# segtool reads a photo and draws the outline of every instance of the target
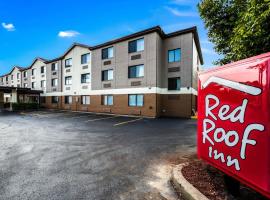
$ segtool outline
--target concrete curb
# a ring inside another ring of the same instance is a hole
[[[183,163],[185,164],[181,164],[174,167],[171,174],[171,183],[172,181],[174,188],[177,190],[175,191],[181,192],[181,193],[185,199],[190,200],[210,200],[198,190],[186,180],[182,173],[182,168],[187,165],[189,164],[187,163]]]

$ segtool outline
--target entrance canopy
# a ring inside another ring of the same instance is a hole
[[[39,95],[44,92],[40,90],[32,90],[29,88],[12,87],[3,86],[0,86],[0,92],[5,93],[13,93],[15,90],[17,94],[37,94]]]

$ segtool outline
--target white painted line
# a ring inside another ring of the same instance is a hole
[[[86,122],[90,122],[102,120],[116,118],[120,116],[113,116],[111,117],[107,117],[94,119],[85,121]]]
[[[255,87],[243,84],[238,82],[232,81],[217,77],[213,76],[209,78],[202,86],[204,88],[208,87],[209,84],[214,83],[215,83],[226,86],[226,87],[230,87],[230,88],[238,90],[252,95],[258,95],[262,92],[260,88]]]
[[[81,115],[83,116],[79,116],[71,117],[71,119],[76,119],[85,117],[89,117],[89,115]]]
[[[117,126],[126,124],[130,123],[144,119],[142,118],[137,118],[139,119],[131,120],[127,121],[115,124],[112,126]]]

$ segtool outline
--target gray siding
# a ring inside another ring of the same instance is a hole
[[[192,33],[182,35],[166,39],[164,42],[164,54],[165,60],[164,58],[165,63],[165,67],[167,72],[167,77],[165,76],[162,77],[165,78],[165,83],[164,87],[167,87],[168,78],[173,77],[180,77],[181,79],[181,87],[191,87],[192,85],[192,73],[193,51],[192,47],[193,43],[193,38]],[[180,62],[170,63],[168,61],[168,50],[177,49],[177,48],[181,48],[181,60]],[[173,67],[180,67],[180,71],[178,72],[168,72],[168,68],[172,68]]]
[[[121,88],[144,87],[156,87],[157,59],[157,37],[159,37],[157,33],[152,33],[147,35],[143,36],[145,45],[144,51],[132,53],[128,53],[128,41],[121,42],[113,45],[114,49],[114,58],[110,59],[111,63],[110,65],[104,65],[104,61],[109,61],[107,60],[101,60],[101,53],[103,48],[92,51],[92,90],[108,89],[109,88],[104,88],[104,84],[111,83],[111,88]],[[139,65],[144,63],[144,77],[140,78],[130,79],[128,77],[128,66]],[[108,69],[114,69],[114,81],[102,82],[101,79],[101,75],[102,71]],[[135,81],[140,81],[142,85],[136,86],[131,86],[131,83]],[[134,60],[131,60],[131,57],[140,54],[142,58]],[[138,39],[143,37],[131,39],[133,40]]]

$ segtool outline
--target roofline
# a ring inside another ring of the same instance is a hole
[[[201,63],[202,64],[204,63],[201,49],[200,42],[198,34],[197,27],[195,26],[177,31],[166,34],[162,29],[160,26],[156,26],[132,34],[116,39],[100,44],[89,48],[91,49],[89,50],[94,50],[108,46],[112,45],[116,43],[122,42],[128,40],[138,37],[155,32],[157,32],[161,37],[163,39],[169,38],[185,34],[189,33],[193,33],[195,42],[198,52]]]
[[[202,64],[204,64],[200,42],[197,27],[195,26],[166,34],[162,29],[160,26],[155,26],[150,28],[149,28],[135,33],[118,38],[101,44],[95,46],[91,46],[79,43],[74,43],[67,49],[63,55],[53,59],[49,60],[39,57],[35,58],[31,65],[28,67],[23,68],[21,67],[17,67],[21,70],[19,71],[24,71],[30,69],[33,65],[38,59],[42,60],[45,64],[54,62],[60,60],[62,60],[71,50],[77,46],[83,47],[84,48],[88,48],[90,51],[105,47],[120,42],[128,40],[148,34],[155,32],[157,32],[163,40],[164,39],[169,38],[181,35],[183,34],[192,33],[194,37],[194,39],[197,49],[201,63]],[[13,71],[14,67],[13,67],[11,71],[8,73],[4,75],[0,76],[1,77],[3,77],[9,75]]]

